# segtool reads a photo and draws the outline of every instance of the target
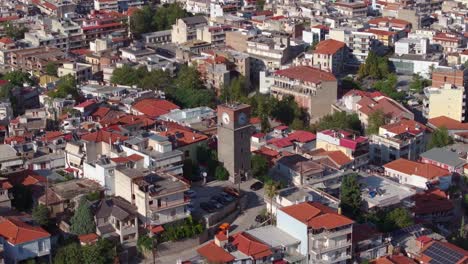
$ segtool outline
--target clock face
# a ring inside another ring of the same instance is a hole
[[[222,122],[227,125],[228,123],[229,125],[230,119],[229,114],[225,112],[222,114]]]
[[[238,117],[238,121],[240,125],[244,125],[246,124],[248,120],[247,119],[247,115],[244,113],[240,113]]]

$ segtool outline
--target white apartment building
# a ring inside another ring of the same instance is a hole
[[[92,65],[83,63],[65,63],[60,67],[58,69],[58,77],[62,77],[70,74],[71,75],[75,78],[78,83],[87,81],[91,79],[92,79]]]
[[[305,202],[281,208],[277,211],[277,227],[300,241],[299,250],[300,254],[306,256],[307,263],[336,263],[343,264],[348,262],[352,257],[352,246],[353,220],[341,215],[332,209],[318,202]]]
[[[329,33],[329,38],[340,41],[346,43],[346,45],[350,50],[350,51],[353,56],[349,62],[353,64],[359,64],[365,61],[368,55],[369,51],[373,50],[373,48],[377,43],[376,36],[372,33],[366,32],[362,32],[355,29],[338,28],[336,29],[331,29]]]
[[[423,115],[429,119],[441,116],[445,116],[458,121],[462,122],[466,121],[466,107],[467,95],[464,87],[459,87],[446,83],[442,88],[434,87],[425,87],[424,92],[425,97],[423,101]]]
[[[99,11],[103,10],[110,11],[118,11],[118,1],[116,0],[94,0],[94,9]]]
[[[429,53],[430,49],[429,39],[427,38],[403,38],[395,42],[395,54],[397,55],[412,54],[416,54],[421,55]]]
[[[173,43],[180,44],[190,41],[195,40],[197,36],[197,31],[196,33],[197,28],[205,26],[208,24],[206,19],[202,16],[196,16],[192,17],[189,17],[178,19],[174,25],[172,26],[171,37]]]

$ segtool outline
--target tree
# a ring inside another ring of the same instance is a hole
[[[356,131],[361,131],[361,123],[356,113],[350,114],[343,112],[335,112],[322,117],[316,125],[318,131],[329,129],[350,129]]]
[[[414,92],[418,93],[422,93],[423,89],[428,86],[430,86],[432,82],[423,78],[418,74],[414,74],[411,81],[409,85],[409,89]]]
[[[48,62],[45,67],[45,73],[48,75],[53,76],[57,76],[58,67],[56,63],[52,62]]]
[[[263,11],[265,4],[266,1],[264,0],[257,0],[256,2],[256,6],[257,10],[262,11]]]
[[[155,31],[165,30],[170,29],[173,24],[175,24],[177,19],[187,17],[191,15],[184,9],[180,3],[174,3],[164,6],[159,6],[156,10],[155,15],[154,13],[152,24]]]
[[[265,180],[265,176],[267,176],[269,168],[268,160],[263,156],[259,155],[253,155],[251,159],[251,165],[252,167],[251,171],[253,176],[257,179],[261,180],[262,182]]]
[[[2,78],[8,80],[10,84],[14,85],[15,86],[23,86],[24,83],[27,83],[29,85],[34,85],[35,83],[31,78],[31,76],[26,72],[24,72],[17,70],[13,71],[11,71],[4,74]]]
[[[58,248],[57,252],[54,257],[53,259],[53,263],[56,264],[82,264],[82,251],[81,246],[77,243],[75,242]]]
[[[13,187],[12,192],[13,196],[12,205],[19,211],[27,211],[32,207],[33,203],[32,193],[30,189],[31,188],[29,188],[23,185],[19,184]]]
[[[366,59],[365,63],[361,64],[359,68],[357,76],[359,80],[360,79],[367,77],[378,80],[383,78],[389,74],[390,73],[389,62],[387,57],[382,57],[378,56],[375,52],[371,51],[370,51]]]
[[[389,74],[386,79],[378,80],[380,81],[375,82],[373,88],[381,92],[395,100],[400,101],[402,101],[405,97],[406,93],[402,91],[400,92],[397,91],[398,77],[394,74]]]
[[[48,93],[48,95],[52,98],[66,98],[70,97],[76,100],[80,99],[80,95],[78,90],[76,86],[76,82],[75,78],[71,75],[70,74],[60,78],[54,90]]]
[[[377,109],[377,110],[370,114],[368,118],[368,126],[366,130],[366,133],[369,135],[374,134],[378,134],[379,130],[380,127],[386,124],[386,117],[383,111],[379,109]]]
[[[139,87],[146,90],[163,91],[168,88],[171,84],[171,82],[170,77],[168,73],[162,70],[154,70],[143,76],[145,77],[143,77],[139,82]]]
[[[15,39],[23,39],[26,32],[28,32],[28,29],[22,25],[16,25],[11,22],[7,22],[3,24],[3,28],[4,34],[8,37]]]
[[[217,180],[224,181],[229,179],[229,173],[225,168],[223,165],[219,165],[216,167],[215,176],[215,177]]]
[[[147,33],[152,31],[152,15],[154,11],[148,6],[144,6],[144,7],[135,11],[130,18],[130,29],[131,33],[138,37],[142,34]]]
[[[115,245],[107,239],[100,239],[96,244],[82,247],[82,251],[83,261],[84,264],[101,264],[114,263],[114,258],[115,260],[116,254]]]
[[[111,77],[111,82],[115,84],[126,85],[128,86],[137,85],[142,81],[143,81],[145,77],[148,73],[146,67],[140,67],[136,69],[126,64],[122,66],[122,67],[114,69],[114,70]],[[145,85],[149,80],[148,78],[146,81],[145,79]]]
[[[140,253],[144,254],[147,252],[151,251],[153,247],[153,239],[151,238],[147,235],[142,235],[141,237],[140,235],[137,241],[137,248]]]
[[[95,228],[96,229],[94,220],[89,204],[84,197],[80,200],[79,205],[71,219],[71,225],[70,229],[72,234],[79,235],[87,234],[95,232]]]
[[[404,228],[410,226],[414,224],[412,217],[408,210],[404,208],[395,208],[387,214],[384,220],[384,229],[386,232],[390,232],[395,230]]]
[[[437,147],[438,148],[453,144],[453,138],[450,136],[446,127],[442,127],[438,129],[437,129],[433,132],[430,140],[428,144],[429,149]]]
[[[342,182],[341,186],[340,199],[340,206],[342,210],[344,215],[352,218],[356,218],[360,214],[362,201],[361,194],[360,186],[358,180],[358,174],[349,174],[344,176]]]
[[[246,86],[245,79],[242,75],[238,77],[233,79],[228,86],[223,88],[221,98],[221,100],[226,101],[239,101],[244,98],[248,96],[248,91]]]
[[[47,226],[49,222],[49,210],[47,206],[40,204],[36,206],[35,206],[32,211],[32,217],[34,221],[38,224],[42,226]]]
[[[264,186],[264,195],[270,199],[270,217],[272,217],[273,213],[273,199],[276,195],[278,191],[278,184],[275,182],[271,180],[267,182],[266,182]]]

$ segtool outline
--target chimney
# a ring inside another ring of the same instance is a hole
[[[342,215],[342,211],[341,207],[338,207],[338,214],[341,215]]]

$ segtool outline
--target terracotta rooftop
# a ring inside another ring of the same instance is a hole
[[[458,264],[463,264],[468,263],[468,251],[467,251],[448,242],[432,241],[423,248],[421,252],[421,256],[420,260],[424,263],[435,264],[435,263]],[[425,254],[433,248],[437,247],[437,251],[434,252],[440,252],[440,248],[444,249],[444,248],[448,249],[444,251],[453,251],[457,253],[457,257],[453,254],[447,255],[449,254],[440,254],[438,261],[433,261],[432,258]],[[453,258],[456,257],[456,259]]]
[[[439,177],[450,176],[450,171],[443,169],[431,164],[418,162],[400,158],[394,161],[388,163],[383,166],[386,168],[391,169],[409,175],[413,175],[423,177],[430,180],[435,179]]]
[[[197,249],[197,251],[201,256],[205,258],[209,261],[213,263],[229,263],[235,260],[235,257],[233,256],[222,248],[217,245],[212,241],[208,243]]]
[[[194,132],[187,129],[173,128],[168,128],[168,130],[163,132],[158,133],[162,136],[168,137],[171,142],[177,146],[175,147],[180,147],[196,143],[202,141],[207,140],[208,138],[209,137],[203,134]]]
[[[405,256],[401,255],[391,255],[389,256],[384,256],[374,260],[369,263],[373,264],[416,264],[417,262]]]
[[[428,128],[427,127],[420,123],[416,121],[407,119],[404,119],[400,121],[392,124],[388,124],[381,127],[387,130],[387,131],[398,135],[406,132],[415,133],[419,133],[426,130]]]
[[[303,202],[301,203],[281,208],[280,210],[301,222],[314,229],[326,229],[328,230],[349,225],[355,222],[354,221],[344,216],[339,214],[330,208],[322,204],[315,202]]]
[[[179,109],[180,108],[176,105],[166,100],[161,99],[149,98],[148,99],[144,99],[137,102],[132,106],[132,108],[143,114],[149,116],[147,117],[155,118],[160,116],[161,115],[169,113],[170,111],[175,109]]]
[[[296,66],[285,69],[276,71],[274,74],[278,76],[286,77],[291,79],[300,80],[304,82],[318,84],[325,81],[336,81],[336,77],[332,73],[328,72],[315,68],[307,66]]]
[[[337,53],[340,49],[344,48],[346,44],[343,42],[332,39],[327,39],[329,40],[325,40],[321,41],[317,44],[313,53],[321,54],[325,54],[330,55]]]
[[[47,231],[40,227],[30,225],[12,217],[10,218],[4,218],[0,220],[0,236],[7,240],[11,244],[16,245],[25,243],[41,239],[50,237],[50,235]]]
[[[414,208],[412,210],[415,214],[420,215],[430,214],[444,212],[452,210],[454,206],[451,200],[448,200],[447,195],[442,191],[438,189],[428,191],[416,194],[414,198],[415,204]]]
[[[428,125],[432,125],[433,127],[438,128],[444,127],[448,129],[449,130],[468,130],[468,123],[462,123],[458,121],[445,116],[440,116],[438,117],[432,118],[427,121]]]
[[[375,25],[377,26],[383,24],[387,24],[390,26],[395,27],[405,27],[411,24],[411,23],[405,20],[395,18],[391,17],[380,17],[372,19],[371,19],[367,22],[371,25]]]
[[[256,260],[259,260],[265,257],[272,255],[274,253],[268,248],[270,247],[266,245],[244,232],[240,233],[237,233],[230,238],[233,245],[236,246],[239,251],[246,255],[251,257]]]
[[[80,139],[91,142],[103,142],[110,143],[108,142],[114,143],[120,140],[121,142],[129,138],[120,134],[108,132],[103,130],[99,130],[99,131],[94,132],[83,135]]]

